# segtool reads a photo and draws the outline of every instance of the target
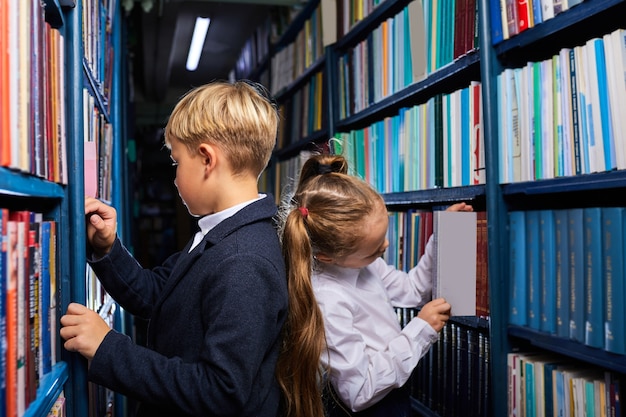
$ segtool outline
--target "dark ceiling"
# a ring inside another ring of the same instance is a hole
[[[160,124],[166,119],[173,105],[183,93],[194,87],[215,79],[227,79],[229,72],[234,66],[243,46],[255,29],[266,18],[272,7],[302,2],[297,0],[239,0],[239,2],[170,0],[145,0],[150,6],[146,13],[141,1],[136,1],[129,15],[129,43],[131,47],[131,61],[133,85],[134,118],[137,124]],[[192,73],[185,68],[188,50],[197,16],[210,17],[211,21],[198,69]]]

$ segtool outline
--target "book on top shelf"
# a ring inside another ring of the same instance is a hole
[[[476,303],[477,217],[476,212],[453,212],[438,210],[433,212],[433,231],[436,248],[434,263],[433,292],[433,298],[443,297],[451,306],[451,316],[476,316]]]

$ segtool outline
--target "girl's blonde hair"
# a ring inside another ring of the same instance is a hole
[[[172,140],[177,140],[187,146],[191,153],[195,152],[198,146],[203,143],[209,143],[218,146],[228,157],[234,174],[251,173],[258,177],[267,165],[275,145],[279,118],[277,110],[265,88],[259,84],[246,81],[231,83],[219,81],[210,83],[193,89],[183,96],[172,111],[165,130],[165,142],[168,147]]]
[[[292,198],[282,208],[281,237],[287,272],[290,306],[285,339],[277,370],[278,379],[286,399],[287,417],[323,416],[322,383],[324,370],[320,366],[320,359],[326,347],[323,318],[315,298],[311,281],[315,255],[322,252],[338,260],[353,252],[356,244],[368,232],[364,229],[365,219],[383,202],[382,198],[370,185],[355,177],[347,175],[347,163],[344,157],[337,155],[316,155],[305,162],[301,171],[297,188]]]

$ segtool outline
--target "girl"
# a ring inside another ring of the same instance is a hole
[[[331,398],[325,404],[327,416],[409,416],[410,400],[408,389],[403,389],[417,363],[438,338],[438,333],[449,318],[450,305],[443,299],[431,299],[433,243],[429,242],[424,255],[417,266],[407,273],[386,264],[381,256],[389,245],[387,238],[388,216],[384,200],[369,184],[355,177],[347,175],[347,161],[340,155],[317,155],[308,160],[303,166],[291,204],[285,211],[281,234],[283,254],[286,260],[290,300],[305,300],[296,306],[290,301],[291,314],[288,320],[292,343],[298,343],[294,335],[308,341],[310,361],[319,354],[329,385],[326,390]],[[394,307],[422,307],[418,315],[401,330]],[[470,205],[458,203],[447,210],[473,211]],[[301,352],[294,351],[292,361],[302,360]],[[311,366],[311,372],[320,370]]]

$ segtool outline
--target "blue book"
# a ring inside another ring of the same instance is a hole
[[[498,0],[490,0],[489,3],[490,25],[491,40],[492,44],[497,44],[503,40],[503,34],[502,23],[501,2]]]
[[[51,371],[51,336],[51,329],[50,300],[51,294],[50,271],[50,250],[51,228],[50,221],[44,221],[41,225],[41,275],[40,280],[41,300],[40,304],[41,308],[40,317],[41,335],[40,344],[41,374],[44,375]]]
[[[584,274],[583,215],[583,208],[573,208],[568,210],[568,237],[570,289],[569,303],[570,315],[569,338],[580,342],[584,342],[585,303],[584,302]]]
[[[584,223],[584,237],[583,241],[584,249],[584,258],[585,262],[584,266],[585,324],[585,339],[584,343],[589,346],[600,348],[604,348],[604,334],[603,330],[604,318],[605,293],[602,273],[603,269],[602,242],[602,233],[601,235],[602,223],[601,208],[597,207],[583,209]]]
[[[535,383],[534,366],[533,362],[529,360],[525,360],[524,363],[525,371],[524,375],[525,385],[525,395],[526,413],[526,417],[534,417],[537,415],[536,410],[536,400]]]
[[[607,73],[603,38],[598,38],[594,40],[595,46],[595,53],[598,83],[599,104],[600,118],[602,130],[602,136],[604,151],[605,166],[607,171],[616,168],[616,161],[611,119],[611,109],[609,101],[608,91],[610,87],[607,82]]]
[[[555,259],[556,263],[555,267],[556,289],[555,304],[556,302],[556,333],[558,337],[569,338],[569,299],[570,289],[568,253],[568,210],[554,210],[555,230]]]
[[[542,9],[541,2],[539,1],[532,1],[533,24],[535,26],[538,24],[543,22]]]
[[[537,330],[541,330],[541,274],[540,249],[540,212],[537,210],[526,211],[526,248],[527,270],[527,282],[528,286],[527,290],[528,318],[528,326],[533,329]]]
[[[626,315],[626,308],[624,304],[626,293],[624,279],[624,217],[626,209],[622,207],[603,207],[602,212],[602,226],[603,280],[605,284],[604,327],[604,350],[620,354],[626,354],[626,347],[624,319]]]
[[[509,323],[525,327],[528,323],[527,296],[527,277],[526,244],[526,232],[525,211],[511,211],[509,214],[509,253],[511,284],[511,297]]]
[[[7,287],[6,282],[7,249],[8,241],[7,231],[8,209],[0,209],[0,299],[0,361],[1,365],[0,372],[0,417],[6,416],[6,400],[7,360],[7,344],[6,301],[6,291]]]
[[[556,267],[555,222],[553,210],[540,210],[540,262],[541,316],[540,330],[552,334],[556,333],[556,287]]]

